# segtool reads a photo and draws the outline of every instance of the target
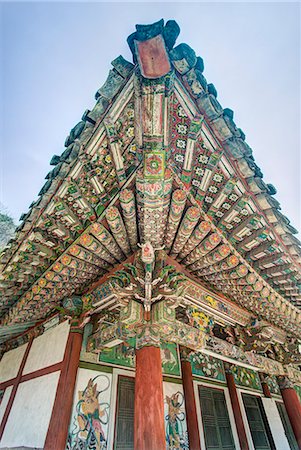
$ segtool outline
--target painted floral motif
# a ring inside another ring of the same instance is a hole
[[[248,387],[257,390],[262,390],[260,380],[257,372],[238,366],[234,366],[231,370],[233,374],[235,381],[236,384],[242,386]]]
[[[212,297],[213,296],[208,295],[207,294],[204,298],[207,303],[214,307],[218,306],[217,305],[217,300]]]
[[[179,390],[170,396],[166,395],[165,398],[165,402],[167,406],[167,414],[165,415],[166,431],[166,436],[167,450],[174,450],[189,449],[187,433],[184,426],[185,420],[185,414],[183,405],[184,403],[184,399],[183,395]]]
[[[211,356],[205,354],[199,353],[193,353],[191,356],[191,362],[192,372],[194,375],[213,379],[221,381],[225,381],[225,376],[222,361]]]
[[[201,184],[200,181],[193,179],[192,181],[192,185],[198,188]]]
[[[203,169],[199,167],[198,166],[195,170],[196,175],[199,176],[203,176],[204,174],[204,169]]]
[[[164,160],[164,153],[162,152],[153,152],[145,155],[144,172],[146,177],[155,178],[161,178],[164,174],[164,169],[165,165]]]
[[[239,197],[235,194],[233,193],[229,195],[229,199],[233,201],[236,201],[238,198]]]
[[[177,115],[182,118],[187,118],[187,116],[183,108],[181,107],[183,106],[178,106],[177,111]]]
[[[178,162],[183,162],[184,160],[184,156],[180,154],[176,154],[175,157],[175,161]]]
[[[186,135],[188,130],[188,129],[187,125],[184,125],[179,123],[178,125],[177,123],[177,127],[176,127],[179,134],[183,134]]]
[[[182,139],[177,139],[176,144],[177,147],[181,149],[185,149],[186,147],[186,141],[185,141]]]
[[[108,390],[110,385],[110,379],[105,375],[100,375],[89,379],[88,383],[84,390],[78,392],[78,401],[76,407],[76,414],[73,418],[70,428],[67,445],[67,450],[103,450],[107,449],[107,440],[103,429],[103,425],[107,425],[109,417],[109,404],[106,402],[101,402],[100,399],[101,394]],[[96,380],[101,381],[101,385],[104,385],[103,389],[98,391],[98,382]]]
[[[215,174],[213,177],[213,181],[218,182],[216,183],[221,183],[223,180],[223,176],[220,174]]]
[[[272,376],[267,377],[267,382],[270,392],[273,394],[281,395],[280,389],[276,377],[271,375]]]
[[[182,168],[182,164],[184,160],[185,152],[190,121],[183,108],[180,104],[175,95],[172,101],[172,106],[170,127],[171,131],[171,153],[175,156],[173,156],[175,163],[175,167],[178,172],[181,172]]]
[[[213,326],[213,320],[203,312],[200,310],[192,308],[187,308],[187,314],[189,321],[190,325],[195,327],[202,331],[210,332],[210,331]]]

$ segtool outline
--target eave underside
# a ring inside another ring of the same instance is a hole
[[[67,143],[68,147],[48,177],[47,186],[28,214],[15,242],[2,258],[1,303],[2,325],[40,320],[53,312],[63,299],[74,294],[84,294],[94,282],[134,253],[140,243],[151,242],[155,248],[160,246],[194,278],[213,291],[227,296],[236,303],[295,335],[300,333],[301,314],[297,308],[301,303],[298,241],[286,230],[270,195],[265,192],[244,158],[236,155],[231,145],[244,145],[239,133],[226,115],[210,115],[209,100],[213,101],[209,92],[195,94],[196,82],[204,89],[204,85],[198,81],[196,72],[192,69],[185,74],[172,72],[170,77],[151,82],[144,81],[136,70],[127,67],[112,87],[111,98],[101,114],[87,114]],[[98,109],[103,99],[103,90],[98,97]]]

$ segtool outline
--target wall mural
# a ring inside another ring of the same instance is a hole
[[[99,374],[95,376],[95,371],[80,369],[79,371],[77,385],[75,391],[75,396],[73,409],[67,443],[67,450],[107,450],[107,430],[109,419],[111,376],[110,374]]]
[[[281,395],[280,389],[278,384],[277,379],[276,377],[271,375],[272,376],[267,377],[267,384],[271,393],[272,394]]]
[[[117,365],[134,368],[135,366],[135,338],[130,338],[126,341],[112,348],[104,348],[99,356],[99,361],[105,363]],[[162,370],[164,374],[169,375],[180,376],[180,369],[177,346],[175,343],[163,342],[162,341],[161,346]]]
[[[135,367],[135,338],[130,338],[126,341],[114,347],[110,348],[105,348],[100,352],[99,357],[99,361],[105,363],[123,366],[133,368]]]
[[[200,353],[193,353],[190,358],[192,370],[193,375],[214,379],[220,381],[225,381],[224,367],[222,361],[209,355],[204,354]]]
[[[183,390],[181,385],[165,382],[164,383],[164,415],[165,419],[166,441],[166,450],[189,450],[188,437],[186,419],[184,400]]]
[[[233,372],[234,379],[236,384],[240,386],[247,387],[257,390],[262,391],[261,383],[257,372],[253,371],[253,370],[238,366],[232,366],[231,369],[232,374]]]

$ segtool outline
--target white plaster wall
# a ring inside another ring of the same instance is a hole
[[[169,447],[168,440],[168,433],[169,429],[168,424],[168,406],[167,397],[171,398],[175,393],[177,396],[177,400],[175,397],[175,402],[182,404],[179,408],[177,424],[179,429],[179,440],[180,448],[185,448],[185,442],[188,446],[188,439],[186,418],[185,405],[184,399],[183,388],[182,384],[180,384],[169,382],[163,382],[164,409],[165,427],[166,445],[166,449],[173,448],[178,448],[178,446],[172,447],[172,441]]]
[[[0,364],[0,382],[6,381],[17,376],[19,368],[21,364],[24,353],[28,344],[24,344],[24,345],[12,350],[5,353],[2,358]]]
[[[271,398],[262,398],[262,401],[266,414],[271,431],[277,450],[291,450],[287,440],[283,426],[277,407],[275,400]]]
[[[0,424],[1,422],[6,409],[6,407],[8,403],[13,386],[9,386],[5,391],[4,394],[0,407]]]
[[[57,363],[63,360],[64,353],[68,336],[69,328],[68,320],[47,331],[43,334],[34,339],[24,368],[23,375]]]
[[[7,447],[32,447],[43,448],[55,397],[60,372],[59,371],[21,383],[18,388],[16,395],[4,432],[2,439],[0,443],[0,448]]]
[[[108,439],[109,425],[112,421],[110,420],[111,412],[111,401],[112,379],[112,374],[103,372],[79,368],[77,375],[77,379],[74,394],[74,399],[72,413],[69,428],[69,438],[71,438],[73,443],[77,439],[83,439],[85,442],[85,434],[80,432],[78,420],[78,412],[86,414],[83,410],[85,407],[83,402],[78,404],[80,398],[79,393],[84,391],[87,387],[89,380],[92,379],[93,385],[97,384],[97,392],[99,392],[97,398],[99,406],[100,415],[100,425],[106,440]],[[89,396],[89,392],[86,391],[88,396]]]

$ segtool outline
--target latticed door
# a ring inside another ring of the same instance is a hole
[[[274,443],[272,437],[262,406],[261,399],[255,396],[244,394],[242,396],[252,438],[255,450],[275,450],[276,448]]]
[[[134,378],[119,376],[118,380],[117,395],[117,405],[116,414],[115,431],[114,450],[133,450],[134,446],[134,392],[135,382]]]
[[[298,450],[298,445],[294,434],[291,425],[289,418],[286,411],[285,406],[284,404],[280,402],[276,402],[277,408],[284,428],[285,434],[287,438],[289,445],[292,450]]]
[[[204,433],[205,441],[207,450],[234,450],[235,448],[227,407],[223,390],[199,386],[199,393],[201,408]]]

